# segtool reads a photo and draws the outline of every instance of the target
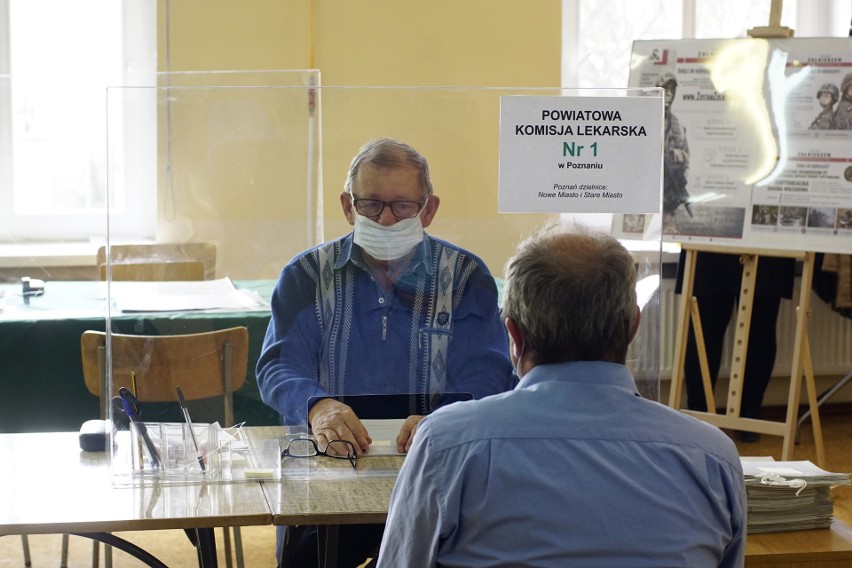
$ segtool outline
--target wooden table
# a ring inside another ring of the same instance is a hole
[[[826,529],[782,532],[751,535],[747,536],[746,557],[745,566],[757,568],[781,568],[852,567],[852,540],[844,536],[852,534],[849,527],[839,521],[835,521],[835,530]]]
[[[362,456],[354,471],[346,460],[322,460],[319,466],[323,469],[306,469],[311,462],[305,461],[295,464],[289,475],[285,469],[281,481],[262,482],[272,513],[272,523],[276,525],[326,525],[382,523],[386,520],[391,492],[404,457],[400,456],[381,455],[377,456]],[[287,427],[252,427],[243,429],[251,446],[257,446],[265,440],[278,438],[284,440],[288,434]]]
[[[300,479],[283,479],[279,482],[264,482],[263,486],[273,514],[273,525],[296,525],[305,524],[328,525],[359,523],[383,523],[386,519],[390,496],[403,457],[378,456],[361,458],[358,463],[359,476],[336,479],[304,476]],[[839,531],[829,530],[793,531],[752,535],[747,538],[745,565],[749,567],[766,568],[852,567],[852,539],[845,538],[841,533],[852,534],[852,530],[840,521],[836,521]],[[289,434],[285,427],[244,428],[248,440],[253,446],[276,437],[283,439]],[[349,465],[343,462],[334,465],[345,472]]]
[[[0,534],[35,534],[72,533],[99,539],[115,531],[182,529],[194,532],[199,538],[199,566],[216,566],[215,543],[211,527],[227,526],[315,524],[329,526],[356,523],[382,523],[386,519],[391,490],[404,458],[400,456],[363,457],[354,471],[345,460],[316,459],[304,461],[325,466],[309,475],[291,472],[279,481],[194,483],[185,485],[149,483],[130,486],[113,484],[107,454],[80,452],[76,432],[0,434]],[[845,538],[852,530],[838,521],[837,530],[792,531],[748,536],[746,550],[746,567],[800,568],[852,566],[852,538]],[[266,440],[287,438],[288,430],[284,427],[244,427],[245,438],[254,446]],[[108,543],[140,558],[120,542]]]
[[[111,532],[166,529],[185,529],[196,538],[200,566],[216,566],[215,538],[212,527],[272,524],[272,514],[260,485],[256,483],[223,483],[163,484],[152,482],[130,486],[113,484],[108,453],[80,451],[77,432],[35,433],[0,434],[0,534],[39,534],[62,533],[78,534],[108,543],[152,565],[151,560],[129,543],[107,533]]]

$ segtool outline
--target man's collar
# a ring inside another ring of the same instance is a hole
[[[605,386],[614,386],[628,389],[638,396],[635,381],[630,371],[625,365],[601,361],[581,361],[577,362],[567,362],[541,365],[537,365],[527,372],[516,387],[516,389],[528,388],[542,382],[558,381]]]

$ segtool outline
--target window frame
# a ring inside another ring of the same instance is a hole
[[[0,86],[0,125],[9,125],[0,129],[0,243],[106,241],[109,222],[110,238],[147,239],[153,238],[156,224],[157,176],[157,115],[156,100],[132,105],[132,112],[123,113],[122,105],[108,100],[107,87],[103,91],[103,113],[109,128],[103,128],[102,147],[92,153],[102,152],[105,166],[103,178],[93,183],[101,184],[110,210],[108,219],[106,206],[53,212],[15,213],[15,195],[13,167],[12,97],[11,50],[11,2],[28,0],[0,0]],[[155,0],[121,0],[120,14],[122,29],[122,81],[125,86],[156,86],[157,18]],[[123,174],[129,170],[137,173],[134,177]],[[132,169],[124,160],[134,160]],[[132,155],[124,152],[123,148],[132,149]]]

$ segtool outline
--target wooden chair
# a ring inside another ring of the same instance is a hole
[[[209,280],[215,278],[216,246],[211,243],[157,243],[155,244],[137,244],[113,245],[109,247],[111,277],[112,281],[182,281]],[[107,247],[101,246],[97,253],[97,261],[101,280],[107,280]]]
[[[121,386],[131,387],[131,370],[135,375],[138,399],[143,403],[177,402],[176,387],[180,386],[187,401],[221,397],[223,402],[224,427],[234,425],[233,406],[233,393],[245,383],[248,360],[248,328],[235,327],[210,332],[179,335],[137,335],[111,334],[110,364],[112,372],[112,390],[107,394],[108,378],[106,348],[107,334],[99,331],[85,331],[81,338],[81,349],[85,386],[90,393],[99,397],[101,418],[108,418],[111,400]],[[240,527],[233,527],[235,555],[238,568],[244,567]],[[228,527],[223,527],[226,565],[232,567],[231,541]],[[63,550],[67,549],[67,541],[63,541]]]

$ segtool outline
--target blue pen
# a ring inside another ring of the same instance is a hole
[[[160,454],[149,435],[146,426],[139,418],[136,411],[136,403],[135,398],[129,390],[124,387],[119,387],[119,394],[123,407],[131,422],[136,426],[138,433],[142,436],[143,442],[148,451],[149,456],[154,467],[160,467]]]

